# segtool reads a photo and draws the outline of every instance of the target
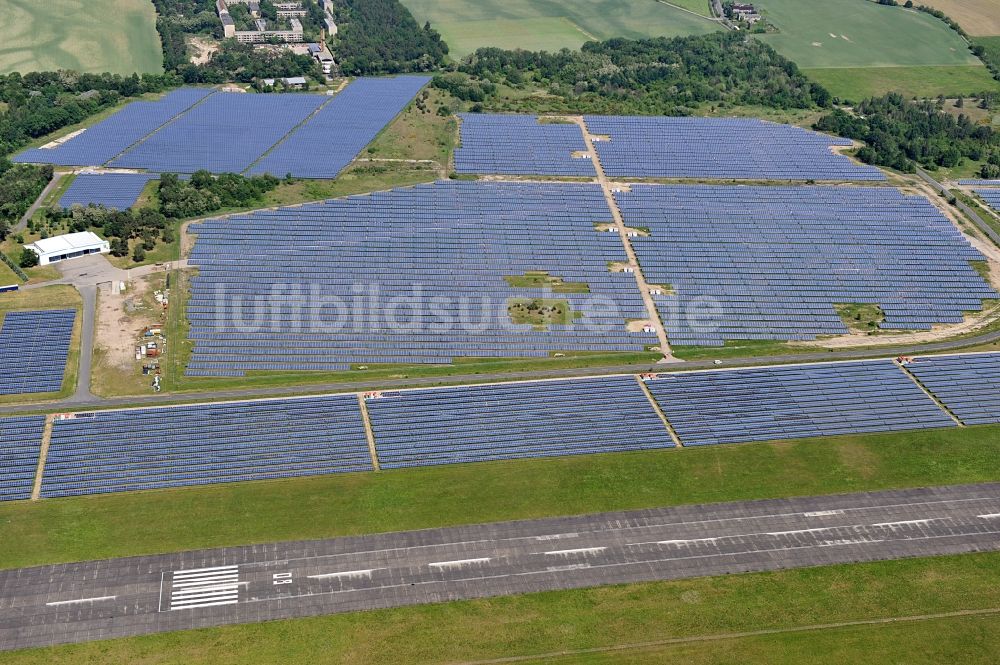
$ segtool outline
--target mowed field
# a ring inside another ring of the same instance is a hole
[[[69,69],[86,72],[109,72],[125,74],[162,71],[162,54],[159,38],[155,28],[155,13],[151,0],[0,0],[0,72],[21,72]]]
[[[624,37],[633,38],[703,34],[718,29],[717,23],[692,11],[670,6],[655,0],[492,0],[402,0],[419,22],[429,21],[441,34],[450,47],[452,56],[458,59],[483,46],[493,46],[510,49],[542,50],[575,49],[587,41]],[[681,7],[701,7],[700,0],[682,0]],[[707,0],[699,13],[707,14]]]
[[[883,6],[867,0],[759,0],[757,4],[779,31],[775,34],[761,35],[762,39],[803,68],[920,66],[933,65],[981,65],[970,52],[966,43],[943,22],[925,13],[896,7]]]
[[[975,36],[993,36],[1000,35],[1000,3],[996,0],[922,0],[921,4],[925,4],[941,11],[959,23],[968,34]]]
[[[989,72],[970,51],[968,44],[942,21],[924,12],[880,5],[868,0],[759,0],[757,4],[779,32],[758,36],[782,54],[794,61],[810,76],[825,86],[836,96],[853,101],[890,92],[900,92],[908,96],[967,95],[1000,88]],[[996,0],[985,0],[990,4],[997,5]]]

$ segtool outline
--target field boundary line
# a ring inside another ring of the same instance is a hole
[[[49,415],[45,416],[45,421],[39,454],[39,458],[30,499],[35,502],[40,499],[43,475],[51,440],[55,415]]]
[[[961,610],[950,612],[854,620],[848,621],[736,632],[669,638],[645,642],[623,644],[572,650],[567,650],[537,654],[475,661],[452,661],[453,665],[496,665],[584,655],[652,649],[663,646],[716,642],[764,636],[813,632],[863,626],[873,626],[909,623],[943,619],[1000,615],[1000,607],[974,610]]]
[[[723,19],[716,17],[705,16],[689,9],[671,3],[665,0],[655,0],[660,4],[685,12],[714,23],[722,24]]]
[[[365,399],[364,394],[358,392],[357,396],[358,404],[363,423],[372,464],[375,472],[381,471],[380,465],[378,457],[374,432],[370,416]]]

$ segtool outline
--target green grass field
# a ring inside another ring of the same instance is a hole
[[[976,65],[980,63],[970,52],[966,43],[943,22],[925,13],[880,5],[866,0],[760,0],[755,3],[779,32],[759,37],[803,68],[854,67],[883,67],[941,65]]]
[[[516,519],[524,519],[683,504],[780,497],[1000,480],[1000,427],[970,428],[672,450],[442,466],[407,470],[336,475],[275,481],[25,502],[0,504],[0,568],[285,540],[308,539]]]
[[[928,558],[543,593],[181,632],[0,654],[0,662],[7,665],[132,664],[234,665],[248,663],[280,663],[284,665],[344,664],[497,663],[508,657],[529,663],[691,663],[695,665],[749,663],[780,665],[863,663],[993,663],[1000,646],[1000,616],[990,610],[1000,607],[1000,553]],[[984,611],[981,615],[921,618],[926,615]],[[560,657],[530,657],[569,651]]]
[[[957,65],[951,66],[845,68],[821,68],[804,70],[805,74],[828,89],[833,95],[853,102],[890,92],[899,92],[908,97],[936,97],[940,94],[946,97],[968,96],[991,90],[1000,90],[1000,82],[996,81],[984,66]]]
[[[22,72],[68,69],[86,72],[110,72],[124,74],[162,71],[162,56],[159,38],[155,28],[155,12],[150,0],[0,0],[0,72]]]
[[[450,46],[452,57],[461,58],[483,45],[513,49],[541,50],[576,49],[586,41],[622,37],[636,38],[656,36],[673,36],[708,33],[719,28],[713,20],[652,0],[576,0],[569,2],[558,0],[403,0],[420,24],[428,20]],[[684,7],[705,5],[701,13],[707,13],[707,4],[694,0],[684,0],[678,5]]]

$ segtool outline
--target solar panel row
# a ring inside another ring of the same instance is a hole
[[[22,500],[30,498],[38,465],[45,421],[43,416],[0,418],[0,501],[13,500]]]
[[[75,205],[86,206],[103,206],[109,209],[125,210],[133,206],[146,186],[150,181],[158,179],[158,174],[124,174],[120,173],[98,174],[84,174],[77,175],[60,199],[58,204],[66,209]]]
[[[461,145],[455,152],[455,168],[458,173],[477,174],[582,176],[595,177],[596,173],[579,125],[541,121],[537,116],[476,114],[460,114]]]
[[[919,357],[907,367],[940,401],[966,425],[1000,424],[1000,353],[951,356]]]
[[[979,188],[974,190],[976,194],[982,198],[994,211],[1000,213],[1000,189],[987,189]]]
[[[907,196],[892,188],[671,186],[633,185],[630,191],[615,194],[627,225],[648,228],[651,235],[634,238],[632,242],[648,283],[670,285],[674,293],[656,297],[669,339],[679,345],[721,346],[726,340],[808,340],[820,335],[840,335],[848,332],[834,304],[878,304],[886,315],[881,329],[926,330],[937,324],[962,322],[965,312],[982,310],[982,301],[997,295],[968,262],[984,258],[926,198]]]
[[[43,498],[369,470],[373,467],[356,395],[331,396],[83,413],[55,420],[42,485]],[[371,418],[379,464],[385,469],[467,462],[669,448],[673,442],[634,375],[403,391],[369,395],[365,403]],[[693,446],[951,427],[956,423],[909,377],[889,360],[671,373],[648,380],[645,384],[684,445]],[[967,423],[1000,422],[1000,354],[971,354],[966,356],[919,358],[909,368]],[[43,417],[0,420],[0,499],[28,498],[45,421]]]
[[[254,174],[268,173],[282,178],[290,172],[294,177],[324,179],[335,178],[406,106],[431,78],[424,76],[401,76],[393,78],[361,78],[350,84],[290,136],[279,144],[249,170]]]
[[[790,126],[755,119],[727,118],[587,116],[585,122],[590,133],[602,139],[594,143],[605,174],[611,177],[693,178],[716,179],[867,181],[885,180],[884,174],[875,167],[857,165],[846,156],[832,150],[830,146],[850,146],[850,141]]]
[[[68,166],[97,166],[105,164],[151,133],[214,93],[211,88],[182,88],[168,93],[158,101],[150,102],[141,101],[131,102],[115,114],[55,147],[48,149],[43,148],[27,150],[14,157],[13,161],[25,163],[43,163]]]
[[[54,392],[61,390],[76,313],[74,310],[42,310],[38,311],[16,311],[7,313],[0,328],[0,395]]]
[[[189,371],[200,373],[263,370],[336,370],[360,363],[448,363],[457,357],[548,357],[551,353],[572,351],[635,352],[656,343],[655,333],[628,332],[626,319],[644,319],[645,309],[631,274],[609,272],[607,262],[627,260],[618,235],[595,232],[595,225],[612,220],[600,187],[594,185],[564,184],[458,182],[451,181],[285,209],[269,210],[200,223],[190,230],[199,235],[190,262],[199,268],[187,310],[195,347]],[[512,298],[565,300],[582,318],[543,329],[511,322],[507,307]],[[585,283],[590,293],[552,293],[542,288],[513,288],[506,279],[535,270],[570,283]]]

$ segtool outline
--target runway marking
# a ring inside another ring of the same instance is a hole
[[[351,578],[366,577],[370,578],[375,570],[383,570],[383,568],[376,569],[372,569],[348,571],[322,574],[312,575],[306,576],[310,579],[345,578]]]
[[[175,610],[235,604],[239,602],[239,588],[246,583],[239,582],[239,569],[237,565],[175,571],[171,572],[171,588],[169,610]]]
[[[48,606],[56,606],[96,602],[115,599],[118,596],[112,595],[110,596],[106,596],[87,598],[69,600],[48,602],[45,604]]]
[[[252,603],[330,595],[336,595],[348,593],[362,593],[380,590],[445,584],[547,574],[552,572],[548,569],[446,580],[426,580],[409,583],[386,585],[365,589],[313,592],[291,596],[267,598],[253,598],[243,601]],[[763,554],[795,550],[816,549],[818,545],[797,545],[775,548],[746,549],[736,552],[720,552],[634,561],[591,565],[585,567],[592,569],[617,568],[635,566],[644,566],[652,564],[691,560],[718,558],[728,558],[748,554]],[[916,541],[966,537],[970,535],[1000,535],[1000,531],[981,532],[922,536],[915,538],[878,540],[874,542]],[[836,546],[831,544],[825,547]]]
[[[533,537],[537,541],[546,541],[578,537],[580,533],[564,533],[558,534],[544,535]]]
[[[885,541],[882,539],[844,539],[825,541],[819,541],[818,546],[821,547],[827,547],[851,545],[856,544],[871,544],[883,542]]]
[[[286,563],[368,555],[407,552],[431,548],[465,546],[483,544],[493,547],[500,543],[539,539],[545,536],[513,536],[496,539],[480,539],[464,541],[450,541],[433,544],[386,548],[373,550],[358,550],[349,552],[283,559]],[[731,517],[724,517],[699,520],[683,520],[633,525],[617,528],[602,528],[578,533],[577,536],[585,536],[593,534],[606,534],[611,532],[649,530],[659,528],[747,521],[802,516],[802,511]],[[861,511],[882,510],[976,502],[997,502],[997,496],[980,496],[974,497],[879,505],[857,506],[843,509],[844,513]],[[248,563],[243,566],[270,565],[266,563]]]
[[[427,564],[428,566],[438,568],[444,568],[461,567],[472,564],[479,563],[486,563],[492,560],[490,557],[484,557],[482,558],[476,558],[460,560],[440,562],[435,562]]]
[[[543,554],[547,555],[562,555],[585,554],[596,554],[605,551],[608,547],[600,547],[581,548],[552,551],[548,551]]]
[[[988,514],[985,514],[977,515],[978,518],[985,519],[995,519],[1000,518],[1000,513],[992,513]]]
[[[828,516],[843,515],[845,511],[843,510],[823,510],[819,511],[814,511],[801,513],[805,517],[819,517]]]
[[[917,525],[926,524],[933,521],[936,521],[941,518],[931,518],[929,519],[924,519],[910,520],[891,522],[877,523],[870,525],[873,527],[889,527]]]

